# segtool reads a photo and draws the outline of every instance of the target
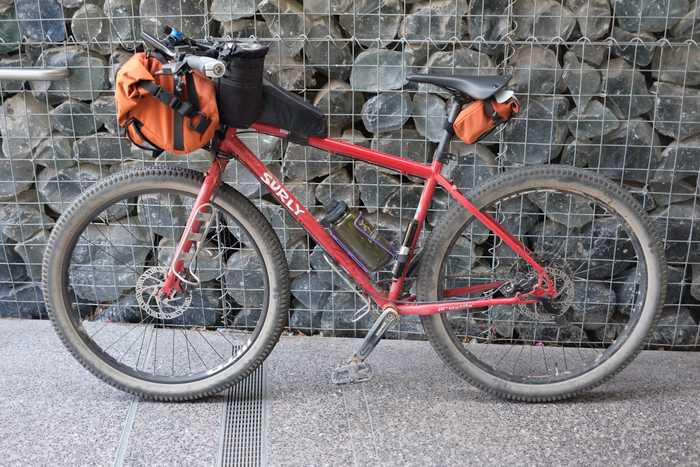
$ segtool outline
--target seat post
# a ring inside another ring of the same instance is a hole
[[[443,129],[443,135],[433,155],[433,161],[442,162],[447,152],[447,148],[449,148],[449,144],[454,135],[453,124],[457,117],[464,103],[464,98],[460,95],[452,94],[452,95],[449,101],[447,114]]]

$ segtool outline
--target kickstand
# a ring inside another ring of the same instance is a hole
[[[355,352],[346,364],[341,365],[334,370],[331,380],[335,384],[345,384],[369,381],[372,376],[372,370],[370,365],[365,361],[389,328],[398,321],[399,315],[396,309],[389,307],[384,310],[368,332],[361,345]]]

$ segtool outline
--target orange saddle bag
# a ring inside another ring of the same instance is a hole
[[[212,138],[219,125],[219,114],[217,105],[215,84],[198,71],[188,71],[178,76],[182,82],[180,87],[176,90],[174,74],[163,73],[163,62],[153,55],[145,53],[136,53],[119,69],[115,85],[115,94],[118,122],[121,127],[125,128],[127,136],[138,146],[148,149],[161,150],[176,154],[185,154],[196,150],[206,145]]]
[[[513,115],[517,114],[520,110],[519,102],[514,97],[502,103],[498,103],[495,99],[485,100],[477,100],[464,107],[458,115],[453,125],[453,128],[458,137],[467,144],[473,144],[485,136],[495,127],[509,120]]]

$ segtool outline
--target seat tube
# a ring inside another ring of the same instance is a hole
[[[454,135],[453,124],[462,108],[463,102],[462,98],[454,95],[450,98],[449,107],[446,120],[445,120],[442,137],[433,155],[433,162],[442,162],[445,156],[447,149]]]

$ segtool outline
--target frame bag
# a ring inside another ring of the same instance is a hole
[[[118,122],[134,144],[145,149],[181,154],[192,152],[206,145],[212,138],[219,125],[219,116],[217,104],[215,84],[198,71],[188,71],[178,76],[181,81],[180,89],[176,90],[175,75],[163,73],[163,62],[154,55],[141,52],[133,55],[120,69],[117,75],[115,88]]]
[[[221,123],[230,127],[243,129],[247,128],[258,119],[263,107],[263,83],[264,61],[269,47],[256,44],[237,44],[229,53],[226,59],[227,63],[227,73],[217,81],[217,98],[219,103]]]
[[[458,115],[453,125],[453,128],[458,137],[467,144],[473,144],[488,134],[497,126],[509,120],[513,115],[518,113],[520,109],[517,99],[512,98],[500,104],[494,99],[486,101],[482,100],[475,101],[464,107]]]

